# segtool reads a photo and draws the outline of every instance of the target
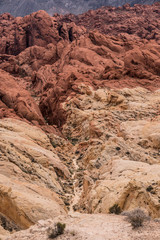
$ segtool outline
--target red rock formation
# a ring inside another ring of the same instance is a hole
[[[57,31],[55,31],[55,27],[52,20],[48,15],[48,14],[43,11],[39,11],[41,12],[34,13],[23,18],[19,17],[15,18],[8,14],[2,14],[0,17],[1,24],[0,25],[0,33],[3,34],[3,38],[0,43],[2,47],[0,52],[3,54],[9,54],[16,55],[27,48],[28,47],[35,45],[44,46],[49,43],[51,42],[56,43],[59,38]],[[49,27],[50,31],[48,32]]]
[[[74,22],[66,23],[62,16],[51,17],[43,11],[39,11],[23,18],[14,18],[7,14],[2,14],[0,22],[0,118],[17,118],[23,121],[4,119],[0,121],[2,172],[0,178],[0,197],[5,200],[0,209],[0,219],[1,213],[16,222],[18,226],[26,227],[43,217],[45,207],[54,204],[53,213],[50,208],[43,218],[61,214],[64,207],[63,202],[57,199],[61,198],[67,206],[71,203],[71,196],[76,193],[75,189],[82,191],[80,202],[73,202],[72,207],[89,213],[98,212],[108,213],[113,204],[120,204],[121,210],[127,210],[131,207],[144,206],[155,217],[160,217],[159,196],[159,177],[158,173],[160,137],[159,128],[159,91],[149,92],[160,88],[160,47],[158,38],[150,39],[144,39],[136,32],[132,35],[122,30],[122,24],[115,23],[113,30],[114,35],[103,34],[94,29],[89,31],[82,27],[77,26]],[[124,17],[129,16],[134,9],[126,5],[123,9],[109,8],[116,20],[119,13],[125,12]],[[88,21],[93,14],[92,20],[101,21],[100,13],[106,9],[102,9],[88,13]],[[159,5],[145,8],[135,6],[136,11],[140,10],[143,20],[143,12],[158,10]],[[22,216],[18,209],[22,209],[29,220],[36,216],[33,220],[26,224],[25,219],[18,219]],[[155,193],[147,192],[148,186],[154,183]],[[138,14],[133,16],[133,30],[138,29],[135,25]],[[8,205],[13,210],[14,214],[8,213]],[[7,205],[11,198],[16,204]],[[128,20],[124,19],[125,27]],[[45,134],[39,128],[49,133]],[[156,11],[153,16],[158,16]],[[152,169],[151,164],[156,164]],[[41,201],[42,207],[38,206]],[[73,174],[71,179],[69,173]],[[102,15],[102,25],[104,20]],[[62,204],[62,208],[57,207]],[[30,125],[36,125],[36,128]]]
[[[61,17],[61,21],[69,22],[74,21],[77,25],[81,25],[90,30],[96,29],[102,33],[106,34],[115,35],[123,33],[127,33],[130,35],[136,35],[144,39],[155,39],[160,42],[160,21],[159,17],[160,13],[160,3],[156,3],[151,6],[147,5],[141,5],[135,4],[133,8],[126,4],[122,7],[103,7],[95,11],[91,10],[83,14],[78,15],[78,16],[70,14]]]
[[[127,5],[122,8],[102,8],[76,17],[72,15],[51,17],[43,11],[36,12],[23,18],[14,18],[8,14],[4,14],[0,16],[0,31],[2,35],[0,42],[2,47],[0,50],[0,67],[14,76],[13,77],[1,71],[1,117],[12,116],[17,116],[25,119],[35,124],[39,124],[45,126],[45,130],[51,131],[49,124],[61,127],[65,122],[67,116],[63,108],[63,104],[69,96],[72,97],[78,93],[83,94],[83,84],[98,88],[104,87],[115,88],[142,86],[150,90],[154,90],[160,87],[160,47],[157,41],[160,37],[154,37],[155,40],[146,40],[152,38],[150,37],[139,35],[136,25],[140,21],[147,34],[153,33],[148,27],[151,21],[159,27],[159,19],[153,22],[159,12],[159,4],[151,6],[136,6],[131,8]],[[78,27],[73,21],[74,20],[78,25],[82,24],[88,28],[97,28],[97,21],[101,23],[100,31],[105,33],[120,34],[117,36],[110,36],[102,34],[96,31],[88,31],[83,27]],[[132,34],[128,34],[127,29],[132,26]],[[9,87],[9,81],[14,82],[14,88]],[[119,19],[123,14],[123,20]],[[158,36],[160,30],[156,30]],[[112,26],[106,23],[111,22]],[[148,13],[153,13],[151,17]],[[140,39],[144,37],[148,39]]]
[[[7,73],[1,70],[0,71],[0,106],[1,104],[0,113],[0,118],[13,116],[17,116],[21,118],[25,119],[31,122],[36,122],[40,124],[41,125],[45,123],[45,122],[37,105],[33,98],[28,91],[25,90],[21,82],[18,84],[16,80],[11,76]]]
[[[69,29],[65,23],[59,23],[56,18],[50,17],[45,11],[41,10],[31,14],[24,17],[24,18],[20,17],[14,18],[10,14],[6,13],[0,15],[0,35],[4,36],[0,40],[0,47],[1,45],[0,53],[3,54],[17,55],[18,54],[27,48],[35,45],[45,47],[50,43],[56,44],[61,38],[66,39],[72,41],[82,32],[76,31],[81,28],[76,28],[74,23],[70,24]]]

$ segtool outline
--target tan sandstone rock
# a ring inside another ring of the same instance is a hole
[[[1,161],[0,186],[0,199],[1,203],[0,208],[0,212],[16,224],[20,228],[26,228],[37,221],[37,220],[44,219],[66,213],[66,209],[63,202],[59,197],[58,194],[62,194],[62,188],[59,182],[57,181],[58,177],[65,179],[69,178],[70,174],[67,168],[60,160],[51,144],[49,139],[45,133],[38,128],[18,120],[10,119],[0,120],[0,148],[1,152],[0,157]]]

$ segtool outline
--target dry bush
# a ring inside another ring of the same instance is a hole
[[[126,216],[126,220],[132,225],[133,229],[141,227],[145,221],[149,220],[149,218],[142,209],[138,208],[135,209],[129,212],[123,212],[122,215]]]

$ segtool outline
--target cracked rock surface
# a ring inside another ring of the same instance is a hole
[[[47,239],[47,228],[57,221],[64,221],[68,225],[64,236],[58,239],[124,239],[131,239],[158,240],[159,233],[158,222],[151,222],[138,232],[133,232],[129,224],[123,221],[123,217],[108,215],[116,206],[122,211],[127,211],[139,207],[145,210],[153,219],[160,217],[160,55],[159,34],[151,36],[153,26],[148,27],[149,22],[143,26],[142,31],[147,31],[146,35],[141,36],[135,29],[136,23],[131,24],[134,34],[123,32],[119,25],[114,25],[113,35],[104,33],[96,28],[92,30],[79,24],[70,14],[70,22],[66,17],[60,15],[50,16],[42,10],[27,16],[15,18],[6,13],[0,16],[0,32],[2,36],[0,40],[0,91],[0,232],[0,238],[13,239]],[[130,14],[134,11],[133,20],[135,20],[135,12],[139,11],[136,16],[142,15],[147,22],[148,12],[154,12],[155,17],[159,12],[159,3],[152,6],[136,6],[132,8],[127,5],[123,8],[109,8],[115,17],[123,11],[132,18]],[[100,19],[100,14],[105,8],[87,13],[89,19],[93,13],[93,20]],[[115,34],[116,26],[122,34]],[[79,233],[73,233],[74,228]],[[157,18],[157,29],[159,19]]]

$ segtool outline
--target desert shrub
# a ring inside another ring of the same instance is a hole
[[[109,212],[113,214],[113,213],[118,215],[119,214],[121,213],[121,209],[119,205],[118,204],[114,204],[113,206],[109,208]]]
[[[130,224],[131,222],[131,224],[133,228],[133,229],[141,227],[145,221],[149,220],[149,218],[142,209],[138,208],[135,209],[129,212],[125,212],[125,214],[121,214],[127,216],[126,219]]]
[[[53,228],[50,227],[48,230],[48,237],[51,239],[53,239],[57,237],[58,236],[63,234],[66,226],[67,225],[59,222],[55,224]]]

